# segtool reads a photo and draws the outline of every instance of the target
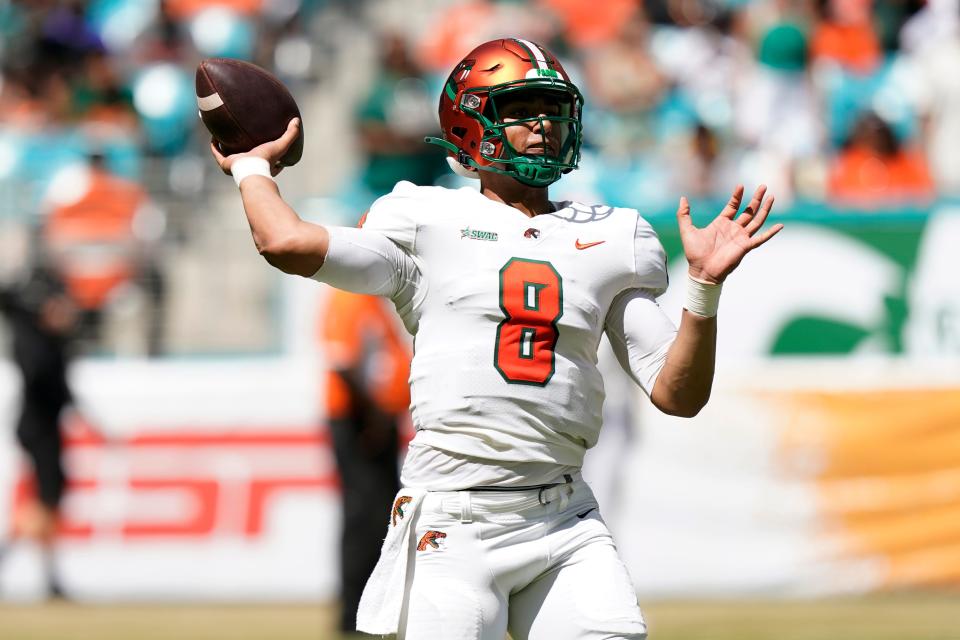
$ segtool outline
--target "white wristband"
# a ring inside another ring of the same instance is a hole
[[[688,274],[687,298],[684,308],[693,313],[708,318],[716,316],[718,309],[720,296],[722,288],[722,283],[716,284],[712,284],[701,281],[694,278]]]
[[[237,186],[239,187],[243,179],[252,175],[259,175],[274,180],[271,174],[269,162],[265,159],[253,156],[245,156],[234,161],[231,167],[231,173]]]

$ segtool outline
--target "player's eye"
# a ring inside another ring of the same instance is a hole
[[[529,117],[532,113],[532,109],[525,105],[508,105],[503,112],[503,116],[509,118],[522,118]]]

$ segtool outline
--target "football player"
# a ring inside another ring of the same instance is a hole
[[[440,98],[441,139],[427,139],[446,149],[454,172],[479,179],[479,188],[450,189],[399,182],[391,193],[374,202],[358,229],[305,223],[282,199],[270,173],[298,132],[295,120],[279,140],[227,158],[212,149],[220,167],[237,181],[256,246],[269,263],[287,273],[313,278],[343,289],[389,297],[416,341],[410,376],[412,417],[417,431],[406,458],[379,563],[365,590],[358,615],[358,630],[402,638],[502,639],[507,631],[516,639],[645,638],[646,628],[632,584],[590,490],[578,474],[584,454],[597,440],[604,391],[596,360],[601,333],[606,332],[622,366],[662,412],[693,417],[708,401],[714,372],[717,306],[722,283],[748,252],[767,242],[783,225],[761,230],[774,202],[761,185],[741,213],[742,186],[737,187],[722,212],[704,229],[693,226],[686,198],[681,198],[676,215],[689,268],[687,305],[676,329],[655,302],[667,286],[666,255],[652,227],[636,210],[548,199],[548,187],[577,166],[580,157],[582,96],[554,55],[538,44],[517,38],[485,42],[467,55],[451,73]]]

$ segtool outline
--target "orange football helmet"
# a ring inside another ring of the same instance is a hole
[[[472,50],[453,70],[444,86],[439,103],[439,115],[443,138],[426,137],[426,141],[443,147],[449,151],[448,161],[458,174],[479,177],[469,168],[506,174],[529,186],[546,187],[578,166],[582,137],[581,117],[583,98],[556,57],[542,46],[526,40],[512,38],[489,41]],[[558,135],[559,144],[555,150],[548,150],[544,139],[544,154],[521,154],[508,142],[505,127],[538,121],[542,132],[546,120]],[[538,114],[513,120],[505,125],[498,112],[498,106],[505,98],[518,96],[518,92],[533,92],[559,104],[558,114]]]

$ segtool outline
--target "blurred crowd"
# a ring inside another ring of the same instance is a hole
[[[581,191],[607,202],[658,209],[674,202],[679,194],[708,199],[722,197],[737,183],[768,183],[782,204],[812,202],[868,210],[920,204],[960,194],[960,157],[951,144],[960,132],[960,80],[954,71],[960,62],[960,6],[956,0],[611,0],[595,3],[561,0],[509,1],[474,0],[454,3],[435,17],[415,46],[427,73],[442,73],[472,44],[511,30],[524,33],[559,53],[585,95],[585,183],[576,185]]]
[[[722,199],[736,183],[770,185],[784,210],[809,205],[871,211],[924,206],[960,195],[960,74],[960,0],[386,0],[0,0],[0,282],[15,279],[28,263],[53,267],[80,308],[79,331],[93,350],[101,348],[104,317],[126,312],[140,331],[131,350],[153,355],[175,350],[164,330],[171,297],[180,291],[172,273],[183,248],[199,240],[198,226],[219,189],[229,189],[207,156],[208,136],[197,121],[193,81],[195,66],[204,56],[247,58],[277,73],[303,105],[335,103],[346,126],[334,128],[305,118],[308,144],[302,178],[353,215],[402,178],[425,184],[456,184],[439,151],[422,143],[423,136],[437,133],[436,101],[446,73],[475,44],[495,37],[517,35],[542,43],[559,55],[586,98],[583,168],[560,182],[562,194],[659,212],[673,207],[680,193],[701,202]]]
[[[168,351],[164,333],[169,275],[184,246],[196,241],[198,212],[209,208],[211,166],[205,149],[210,137],[198,123],[193,73],[201,58],[219,56],[252,60],[279,73],[293,85],[309,76],[310,47],[300,29],[315,5],[308,0],[239,0],[219,3],[196,0],[0,0],[0,251],[0,284],[24,280],[38,266],[58,275],[81,311],[76,336],[88,353],[155,355]],[[217,268],[215,255],[206,268]]]

